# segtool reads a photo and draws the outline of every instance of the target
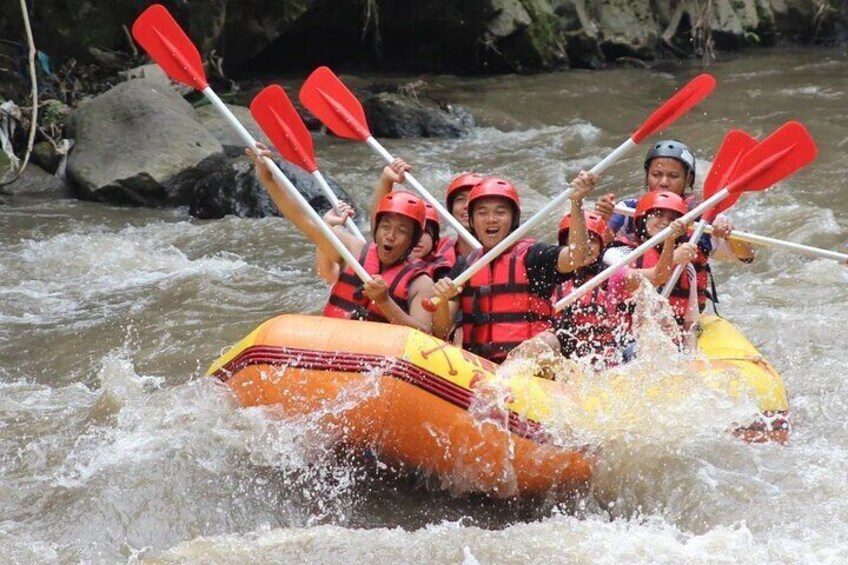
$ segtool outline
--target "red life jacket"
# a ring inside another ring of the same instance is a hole
[[[525,262],[527,253],[534,243],[534,239],[524,239],[515,244],[511,251],[503,254],[476,273],[464,286],[461,297],[463,337],[463,347],[469,351],[496,362],[502,362],[506,357],[507,353],[523,341],[551,328],[553,309],[548,297],[542,297],[532,293]],[[483,253],[479,250],[468,255],[468,264],[473,264]]]
[[[711,277],[707,256],[702,248],[698,246],[698,253],[692,264],[695,268],[697,287],[699,312],[703,312],[706,307],[706,300],[709,296],[712,300],[714,295],[709,292]],[[689,303],[689,277],[685,269],[668,298],[678,324],[683,326]],[[649,250],[634,262],[634,268],[650,268],[658,264],[662,245]],[[629,235],[617,239],[614,243],[634,248],[640,244]]]
[[[606,281],[567,306],[554,323],[564,357],[584,357],[592,355],[603,365],[607,367],[621,363],[624,346],[631,341],[630,335],[632,307],[624,301],[625,296],[610,291]],[[552,303],[558,302],[587,280],[577,280],[571,279],[555,288],[552,298]]]
[[[442,237],[436,244],[430,254],[419,260],[424,263],[431,278],[436,281],[448,275],[456,263],[458,255],[456,248],[456,239],[447,237]]]
[[[389,323],[377,305],[373,303],[363,292],[364,284],[348,265],[340,274],[338,279],[331,289],[331,293],[322,315],[328,317],[372,321]],[[421,262],[400,261],[382,273],[376,245],[372,241],[364,246],[358,261],[370,275],[379,274],[388,284],[388,294],[405,312],[409,313],[409,286],[417,277],[428,273]]]

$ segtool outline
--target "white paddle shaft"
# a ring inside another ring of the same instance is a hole
[[[437,200],[433,196],[433,195],[418,182],[411,173],[407,171],[403,174],[405,178],[421,197],[434,207],[439,213],[451,226],[463,240],[475,250],[480,249],[481,245],[477,239]],[[366,144],[376,153],[382,157],[387,163],[391,164],[395,159],[373,136],[369,136],[366,140]]]
[[[828,259],[848,264],[848,254],[838,252],[819,248],[741,231],[733,229],[729,237],[730,240],[750,243],[757,245],[782,249],[813,257]],[[623,204],[619,204],[614,207],[614,212],[623,215],[631,217],[635,216],[635,210]],[[714,229],[711,225],[707,224],[705,228],[705,233],[709,234],[713,233]]]
[[[320,170],[317,169],[312,172],[312,175],[318,183],[334,210],[338,213],[340,213],[340,201],[337,197]],[[345,225],[355,237],[365,244],[366,240],[350,216],[345,220]]]
[[[582,295],[592,290],[604,282],[618,270],[626,266],[652,248],[659,244],[672,235],[672,228],[668,226],[633,250],[628,254],[576,289],[555,304],[555,310],[559,312]],[[681,217],[680,220],[686,224],[690,222],[725,198],[730,194],[727,188],[723,188],[712,196]]]
[[[310,217],[322,233],[344,260],[352,268],[362,281],[369,282],[371,277],[327,224],[323,220],[303,196],[279,168],[271,158],[263,157],[264,161],[278,183],[285,187],[292,196],[296,199],[300,206]],[[236,131],[247,146],[255,149],[258,143],[214,92],[209,86],[201,90],[206,97]]]

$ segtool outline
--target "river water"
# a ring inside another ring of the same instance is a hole
[[[846,419],[848,268],[767,249],[752,266],[718,265],[720,312],[735,322],[781,372],[790,394],[793,429],[789,446],[746,445],[722,433],[679,433],[696,420],[701,430],[721,410],[708,401],[698,402],[643,436],[630,429],[629,444],[610,439],[592,496],[563,503],[457,496],[427,488],[414,478],[396,478],[327,449],[308,422],[285,420],[271,410],[239,409],[225,388],[202,376],[209,363],[261,321],[282,312],[319,312],[327,293],[312,271],[313,246],[282,219],[196,221],[184,211],[117,208],[71,200],[14,199],[0,209],[0,541],[4,563],[134,562],[205,563],[374,562],[454,563],[603,562],[847,562],[848,554],[848,427]],[[504,176],[519,184],[528,214],[558,192],[580,168],[589,168],[630,135],[651,110],[699,70],[683,68],[670,73],[634,69],[486,78],[431,77],[434,95],[467,106],[482,124],[466,140],[387,140],[389,150],[413,162],[418,180],[439,194],[453,173],[470,169]],[[701,177],[726,131],[737,126],[760,138],[791,118],[806,124],[819,145],[819,157],[813,164],[770,192],[745,195],[731,212],[740,229],[844,252],[848,250],[848,59],[844,50],[762,50],[719,61],[709,69],[719,81],[716,93],[665,133],[689,142],[699,160]],[[366,207],[381,165],[365,146],[318,136],[315,147],[322,167]],[[640,192],[642,147],[607,170],[601,189],[629,195]],[[552,240],[554,216],[536,234]]]

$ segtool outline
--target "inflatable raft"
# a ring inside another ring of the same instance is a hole
[[[322,426],[331,427],[345,445],[375,453],[382,461],[440,478],[444,487],[459,492],[484,492],[502,496],[529,495],[582,491],[588,488],[599,452],[593,445],[582,445],[567,435],[554,433],[551,420],[555,399],[576,396],[569,384],[533,377],[508,379],[505,386],[490,386],[498,381],[495,364],[412,328],[303,315],[282,315],[263,323],[211,365],[207,373],[227,384],[243,406],[277,405],[286,416],[317,415]],[[787,441],[787,397],[779,375],[729,322],[714,316],[702,318],[699,346],[711,361],[700,370],[707,372],[733,367],[742,385],[755,391],[763,418],[734,432],[748,441]]]

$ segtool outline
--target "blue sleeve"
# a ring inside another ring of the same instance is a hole
[[[626,223],[629,217],[619,214],[613,214],[608,223],[608,226],[614,234],[618,234],[618,233]],[[625,199],[621,203],[632,209],[635,208],[638,202],[636,199]]]
[[[614,233],[618,233],[618,232],[624,224],[626,217],[622,215],[618,214],[613,214],[608,223],[608,228]]]

